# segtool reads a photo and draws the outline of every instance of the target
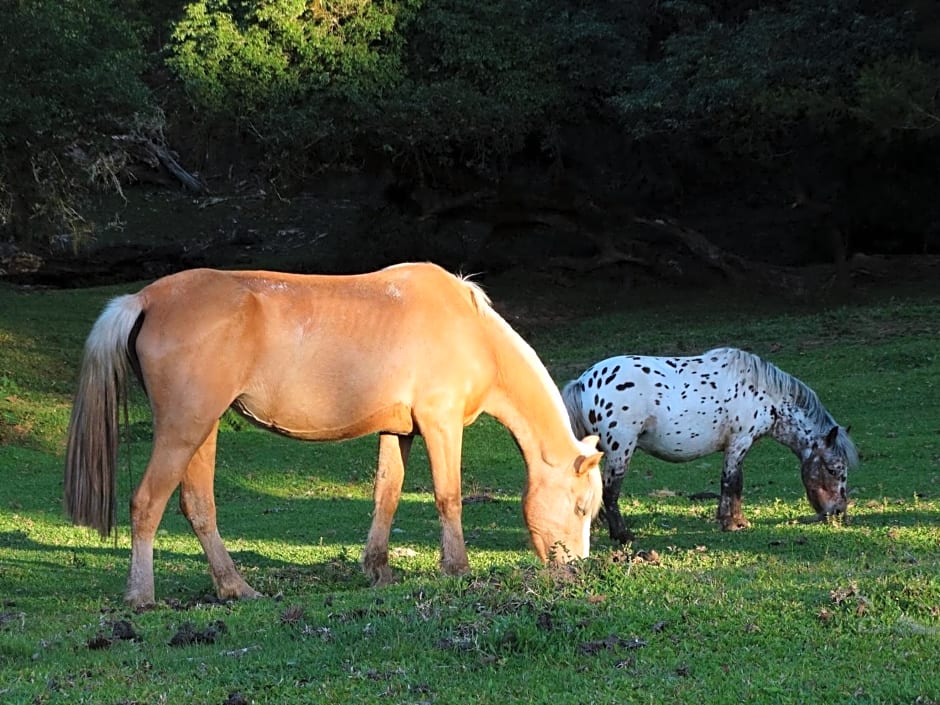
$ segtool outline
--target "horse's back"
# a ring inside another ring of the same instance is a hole
[[[474,288],[433,264],[408,264],[359,275],[303,275],[269,271],[230,271],[206,269],[188,270],[159,279],[139,293],[151,329],[159,327],[166,343],[206,335],[214,329],[227,329],[229,342],[243,344],[251,337],[266,338],[271,346],[301,341],[307,344],[319,339],[333,343],[332,337],[364,343],[386,336],[383,343],[401,343],[410,338],[437,336],[444,345],[455,327],[470,333],[479,323],[478,308],[480,300]]]
[[[600,361],[584,372],[579,379],[583,388],[581,412],[589,431],[600,434],[602,448],[607,452],[636,447],[664,460],[683,461],[722,449],[741,424],[734,419],[736,410],[734,382],[725,350],[716,349],[698,356],[670,357],[626,355],[613,357]]]
[[[479,291],[433,264],[399,265],[363,275],[301,275],[259,271],[192,270],[161,279],[142,291],[147,315],[137,343],[142,367],[174,403],[198,389],[206,409],[214,413],[237,400],[236,406],[257,421],[292,435],[313,438],[351,437],[377,430],[411,433],[415,405],[430,402],[460,407],[457,411],[473,418],[496,371],[480,308],[486,304]]]
[[[586,433],[599,434],[601,439],[600,446],[607,452],[635,446],[637,435],[656,425],[658,411],[655,401],[655,382],[651,376],[652,371],[647,358],[635,356],[615,356],[599,361],[590,367],[576,380],[580,394],[579,404],[566,401],[570,412],[579,413],[582,426]]]

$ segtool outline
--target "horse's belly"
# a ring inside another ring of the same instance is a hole
[[[233,406],[237,411],[259,425],[275,432],[298,439],[320,441],[350,439],[377,432],[408,434],[414,431],[411,409],[403,403],[394,403],[383,405],[371,405],[352,408],[344,404],[296,404],[281,402],[277,405],[262,403],[248,395],[243,395],[236,400]]]
[[[717,439],[706,438],[705,436],[691,437],[691,431],[689,435],[673,434],[666,436],[661,434],[645,433],[639,435],[637,445],[641,450],[657,458],[671,462],[687,462],[704,456],[720,450],[721,445]]]

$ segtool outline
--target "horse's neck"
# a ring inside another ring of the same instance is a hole
[[[513,435],[525,458],[527,466],[531,468],[537,463],[557,464],[570,454],[574,439],[560,393],[534,351],[503,321],[494,316],[498,337],[496,352],[500,371],[496,382],[489,395],[485,410],[503,424]]]
[[[805,449],[810,446],[816,436],[813,425],[805,412],[790,401],[781,404],[778,408],[778,416],[771,433],[773,438],[793,451],[799,457]]]
[[[573,437],[570,428],[565,427],[560,417],[553,413],[545,413],[543,408],[544,402],[531,397],[523,402],[512,392],[519,389],[518,383],[512,387],[502,386],[492,391],[487,411],[508,429],[515,439],[525,459],[526,464],[529,469],[545,464],[554,465],[561,463],[564,457],[563,448],[573,448],[570,444],[562,445],[562,439],[571,440]]]
[[[738,353],[739,357],[746,365],[746,376],[752,385],[762,390],[770,397],[766,403],[771,404],[775,418],[770,431],[770,436],[799,456],[818,436],[815,425],[800,399],[799,386],[794,387],[790,382],[791,376],[768,362],[747,353]]]

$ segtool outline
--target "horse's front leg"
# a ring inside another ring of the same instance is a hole
[[[214,497],[214,479],[218,422],[216,422],[206,440],[193,456],[181,481],[180,498],[180,507],[201,544],[209,564],[211,577],[219,598],[224,599],[256,598],[261,596],[240,575],[223,543],[217,528],[216,509]]]
[[[611,540],[624,544],[632,541],[635,537],[632,531],[626,526],[619,507],[619,500],[622,484],[628,468],[630,457],[614,456],[608,455],[605,460],[603,479],[603,506],[602,511],[608,526]]]
[[[422,425],[422,434],[425,440],[433,478],[435,500],[442,528],[440,568],[446,575],[459,575],[469,571],[469,565],[462,528],[461,459],[461,447],[463,428],[461,423],[449,424],[439,418],[429,428]]]
[[[379,448],[377,469],[374,487],[374,510],[373,519],[362,560],[363,569],[373,585],[385,585],[393,582],[393,575],[388,563],[388,547],[392,521],[398,506],[403,484],[404,470],[413,441],[413,436],[400,436],[382,433],[379,438]]]
[[[721,489],[717,514],[717,518],[722,530],[731,531],[748,528],[749,524],[742,512],[743,462],[751,444],[750,439],[744,439],[730,444],[725,453],[723,470],[721,478]]]

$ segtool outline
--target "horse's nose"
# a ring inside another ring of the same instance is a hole
[[[831,515],[842,515],[846,513],[847,507],[846,497],[842,496],[836,498],[830,505],[829,510],[827,513]]]

